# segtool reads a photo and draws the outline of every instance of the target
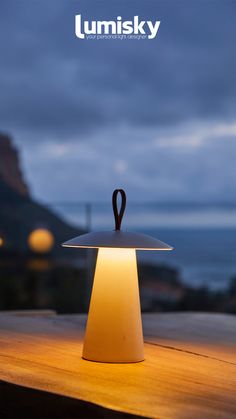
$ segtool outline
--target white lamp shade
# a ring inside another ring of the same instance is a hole
[[[103,248],[98,251],[97,261],[87,324],[83,352],[83,358],[94,361],[103,362],[115,362],[119,363],[134,362],[139,362],[144,359],[143,348],[143,339],[140,306],[138,280],[136,258],[136,252],[132,249],[119,249]]]
[[[153,237],[143,234],[124,231],[121,230],[121,224],[126,205],[126,195],[124,189],[117,189],[113,192],[112,199],[112,203],[115,222],[115,231],[108,231],[94,232],[78,236],[62,244],[65,247],[88,248],[123,248],[141,250],[172,250],[173,248],[167,244]],[[119,193],[122,199],[120,210],[118,211],[117,199]]]
[[[62,246],[66,247],[85,248],[127,248],[139,250],[172,250],[173,248],[167,244],[153,237],[143,234],[130,232],[119,230],[113,230],[115,231],[110,231],[94,232],[78,236],[62,244]]]

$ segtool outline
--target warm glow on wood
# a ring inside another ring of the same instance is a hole
[[[69,413],[65,417],[135,418],[172,419],[236,419],[236,413],[236,333],[236,316],[230,315],[203,313],[151,313],[143,315],[145,342],[145,362],[134,364],[112,364],[88,362],[81,358],[85,315],[57,315],[48,313],[29,315],[25,312],[18,315],[7,312],[0,314],[0,368],[1,394],[0,412],[7,413],[4,406],[14,403],[16,407],[21,406],[21,415],[0,415],[1,417],[46,417],[39,415],[36,407],[35,415],[29,416],[27,408],[24,416],[22,408],[27,405],[40,406],[40,394],[43,390],[49,399],[53,400],[53,394],[61,395],[66,404]],[[27,391],[25,401],[15,398],[15,392],[6,393],[6,382],[16,384],[22,391],[29,387],[40,391],[35,393],[34,397],[27,401]],[[55,407],[50,412],[60,412],[57,403],[63,400],[54,399]],[[101,406],[102,410],[97,412],[90,406]],[[77,413],[73,410],[73,406],[78,408]],[[46,403],[43,413],[47,407]]]
[[[28,244],[30,248],[33,252],[40,253],[45,253],[49,252],[52,248],[54,244],[54,238],[52,233],[48,230],[43,228],[39,228],[31,232],[28,238]]]
[[[100,248],[98,252],[95,275],[86,330],[85,340],[83,352],[83,358],[90,360],[104,362],[137,362],[144,360],[143,349],[143,341],[139,294],[137,268],[136,257],[136,253],[134,249],[111,248]]]

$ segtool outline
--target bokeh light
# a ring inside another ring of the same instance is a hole
[[[43,228],[38,228],[31,232],[28,238],[28,244],[31,250],[36,253],[46,253],[50,252],[53,247],[54,243],[54,237],[52,233],[47,229]]]

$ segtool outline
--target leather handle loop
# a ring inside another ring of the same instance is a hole
[[[126,195],[124,190],[122,189],[115,189],[112,196],[112,203],[115,221],[115,230],[120,230],[122,220],[126,206]],[[117,199],[119,192],[121,196],[121,206],[119,212],[118,210]]]

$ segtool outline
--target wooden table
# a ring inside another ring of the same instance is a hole
[[[81,315],[57,315],[49,312],[39,317],[4,313],[0,315],[0,381],[2,379],[0,405],[0,417],[25,417],[108,418],[118,418],[133,415],[137,417],[190,419],[197,418],[236,418],[236,316],[215,314],[191,313],[143,314],[146,361],[135,364],[105,364],[85,361],[81,359],[83,333],[86,317]]]

